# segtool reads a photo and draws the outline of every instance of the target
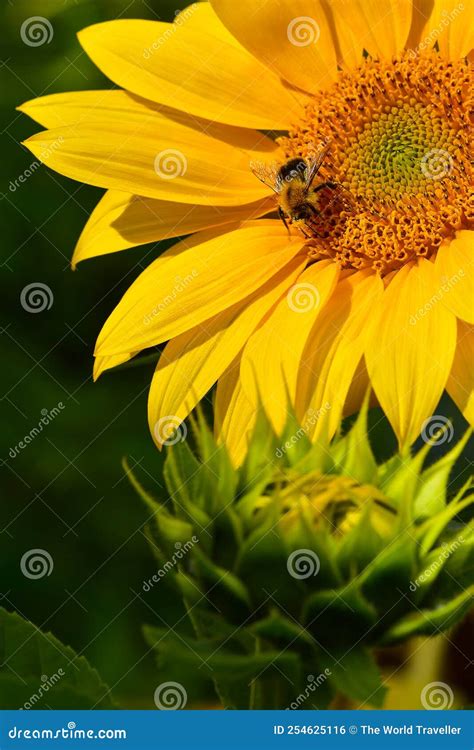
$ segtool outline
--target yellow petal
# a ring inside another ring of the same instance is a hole
[[[458,320],[457,324],[458,328],[457,345],[452,368],[447,385],[448,392],[459,408],[463,413],[467,421],[474,427],[474,326],[468,324]]]
[[[371,272],[361,271],[348,276],[339,281],[330,299],[309,335],[302,357],[297,388],[297,414],[309,435],[316,439],[326,428],[332,436],[338,428],[350,387],[362,357],[368,336],[368,323],[374,307],[382,294],[383,286],[379,277]]]
[[[386,289],[378,308],[374,310],[370,336],[366,349],[366,361],[369,375],[379,401],[392,425],[402,449],[411,445],[421,431],[424,421],[431,416],[441,396],[451,369],[456,343],[456,321],[454,316],[435,296],[437,283],[434,265],[428,260],[420,259],[419,265],[407,265],[396,273]]]
[[[210,126],[205,133],[200,122],[195,127],[182,115],[163,114],[152,107],[146,107],[121,91],[119,96],[106,97],[94,110],[94,118],[83,117],[73,125],[62,126],[36,134],[24,143],[41,160],[53,169],[71,178],[101,187],[107,187],[152,198],[204,205],[239,205],[259,200],[270,194],[271,190],[256,179],[249,168],[249,162],[260,155],[274,153],[277,146],[269,139],[254,131],[222,126]],[[60,117],[62,108],[57,99],[49,104],[53,116]],[[122,115],[117,117],[116,106],[118,102],[123,108]],[[22,106],[30,115],[33,110],[29,102]],[[49,103],[43,103],[41,117]],[[79,106],[84,106],[85,98]]]
[[[97,381],[101,374],[108,369],[113,368],[128,361],[134,357],[138,353],[137,351],[132,353],[128,352],[117,355],[96,357],[94,361],[93,376],[94,381]]]
[[[330,7],[334,17],[338,41],[344,63],[351,68],[360,65],[362,61],[362,53],[364,49],[373,57],[388,59],[402,51],[409,34],[412,15],[412,3],[408,0],[350,0],[331,0]]]
[[[226,28],[219,19],[209,1],[198,1],[188,6],[178,14],[178,19],[182,15],[187,26],[196,30],[209,33],[228,42],[240,47],[239,43]]]
[[[82,232],[75,249],[72,263],[74,268],[77,263],[86,259],[165,239],[186,235],[204,229],[258,217],[273,209],[274,201],[272,197],[249,205],[220,207],[183,204],[170,201],[162,201],[110,190],[102,198],[92,213]]]
[[[240,50],[245,49],[236,38],[225,26],[218,17],[210,2],[197,2],[182,11],[186,14],[186,24],[200,31],[206,31],[218,37],[235,46]],[[294,101],[299,103],[302,109],[306,106],[310,100],[310,95],[300,89],[293,86],[289,86],[287,82],[282,81],[286,91],[288,91]],[[290,124],[292,126],[293,120]]]
[[[249,440],[255,426],[258,409],[257,405],[251,401],[242,387],[239,375],[240,359],[236,358],[225,373],[220,377],[217,386],[214,410],[215,414],[215,429],[218,442],[225,444],[232,463],[236,467],[241,465],[245,457]]]
[[[456,316],[474,324],[474,231],[462,230],[456,234],[455,238],[450,244],[440,247],[437,254],[435,265],[438,276],[438,288],[436,292],[437,296]]]
[[[287,129],[302,110],[299,103],[283,85],[279,78],[241,46],[232,43],[221,34],[214,34],[214,23],[207,27],[202,24],[192,24],[193,6],[183,12],[171,23],[143,20],[119,19],[90,26],[79,33],[79,39],[87,54],[109,79],[120,86],[138,95],[167,106],[181,109],[191,114],[211,120],[240,126],[261,129]]]
[[[334,289],[339,273],[338,267],[332,261],[322,261],[312,265],[304,271],[271,313],[266,321],[250,338],[242,354],[241,371],[242,386],[252,402],[261,402],[276,432],[282,433],[288,418],[288,406],[294,407],[298,372],[302,353],[308,336],[320,313]]]
[[[436,43],[441,54],[450,59],[454,60],[467,56],[474,46],[474,22],[472,10],[472,4],[459,2],[459,0],[414,0],[413,22],[407,47],[419,53],[432,50]]]
[[[167,436],[154,428],[164,416],[173,417],[172,422],[177,425],[186,417],[231,363],[242,348],[267,311],[288,288],[294,282],[307,260],[301,255],[291,261],[251,298],[235,305],[169,342],[162,353],[152,381],[149,398],[148,410],[150,430],[159,446]]]
[[[296,236],[289,238],[280,221],[263,219],[243,225],[225,234],[216,229],[198,234],[177,244],[152,263],[138,278],[126,293],[103,327],[97,343],[97,355],[108,355],[137,350],[165,341],[186,331],[248,296],[259,288],[296,255],[304,244],[303,239]]]
[[[134,123],[140,124],[144,117],[152,117],[155,112],[159,116],[167,111],[157,105],[118,89],[105,89],[58,93],[40,97],[27,101],[17,107],[18,111],[22,112],[46,128],[52,129],[67,125],[96,122],[107,120],[120,119],[129,123],[131,130]],[[180,120],[186,125],[187,117],[183,113]]]
[[[290,83],[308,92],[315,92],[330,85],[337,77],[336,55],[327,18],[324,9],[324,3],[320,0],[280,0],[276,2],[256,2],[252,0],[212,0],[211,4],[221,20],[238,41],[263,63]]]
[[[266,157],[276,152],[277,148],[272,140],[255,131],[216,123],[210,123],[206,120],[191,116],[184,112],[168,108],[118,89],[68,92],[48,95],[24,102],[17,109],[45,127],[51,129],[63,126],[96,123],[107,123],[110,128],[117,119],[130,125],[130,133],[148,123],[154,127],[171,129],[177,124],[187,127],[242,150],[247,151]],[[54,148],[60,148],[60,141]]]

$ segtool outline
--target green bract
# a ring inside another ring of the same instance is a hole
[[[264,418],[259,419],[244,466],[234,470],[223,446],[217,446],[202,417],[194,427],[199,460],[184,441],[173,446],[167,456],[165,472],[170,504],[159,505],[132,479],[152,510],[149,533],[161,567],[156,582],[166,576],[184,599],[195,635],[188,639],[158,628],[146,627],[147,640],[156,648],[161,665],[181,662],[212,678],[225,708],[324,708],[341,692],[358,705],[382,705],[385,691],[374,656],[374,648],[399,643],[414,635],[435,635],[456,623],[470,607],[474,587],[470,585],[474,555],[473,522],[461,522],[460,513],[474,501],[468,483],[448,502],[447,491],[449,474],[469,435],[435,464],[423,469],[429,444],[413,456],[399,454],[378,466],[368,443],[366,406],[346,436],[311,445],[301,427],[290,422],[283,439],[276,439]]]

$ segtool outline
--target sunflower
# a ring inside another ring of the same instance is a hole
[[[62,175],[108,189],[88,221],[76,247],[73,262],[172,237],[185,237],[152,262],[132,285],[104,325],[97,342],[95,377],[150,347],[166,342],[151,383],[148,422],[157,445],[172,441],[171,434],[216,382],[216,430],[237,464],[241,461],[261,402],[276,432],[282,432],[290,406],[314,440],[324,429],[333,435],[343,415],[358,409],[370,383],[404,450],[412,444],[433,412],[445,388],[468,419],[473,422],[474,293],[472,267],[473,198],[469,154],[469,112],[472,108],[472,74],[468,58],[473,46],[471,9],[453,0],[243,0],[213,0],[188,6],[172,23],[138,20],[116,20],[91,26],[78,35],[87,54],[119,89],[57,94],[29,101],[19,108],[48,129],[25,141],[28,149]]]

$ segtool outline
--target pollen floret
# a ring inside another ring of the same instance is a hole
[[[472,167],[469,156],[470,114],[472,110],[472,69],[466,61],[447,62],[434,53],[414,59],[407,55],[394,59],[391,63],[367,59],[355,73],[344,73],[331,89],[315,95],[306,109],[304,118],[279,143],[287,158],[297,155],[304,157],[322,140],[332,144],[321,170],[321,180],[332,179],[341,185],[336,197],[322,190],[321,199],[322,217],[311,223],[314,236],[310,253],[316,258],[332,257],[343,267],[359,268],[370,267],[384,275],[418,256],[431,257],[443,242],[451,240],[457,230],[471,227],[473,219]]]

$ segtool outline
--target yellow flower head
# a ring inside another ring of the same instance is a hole
[[[121,89],[53,95],[28,102],[20,108],[49,129],[26,141],[32,152],[63,175],[108,189],[81,235],[72,262],[171,237],[189,236],[161,255],[140,275],[108,319],[97,341],[95,375],[127,360],[148,347],[167,342],[152,381],[149,403],[149,425],[158,445],[172,441],[173,432],[217,380],[216,429],[237,464],[241,461],[261,402],[276,432],[283,432],[289,403],[312,439],[327,429],[333,435],[343,415],[358,409],[369,382],[404,448],[412,443],[435,408],[445,387],[468,419],[473,420],[474,289],[472,267],[473,197],[469,148],[472,72],[468,59],[474,44],[471,6],[452,0],[214,0],[190,5],[171,23],[121,19],[89,27],[79,37],[91,59]]]

